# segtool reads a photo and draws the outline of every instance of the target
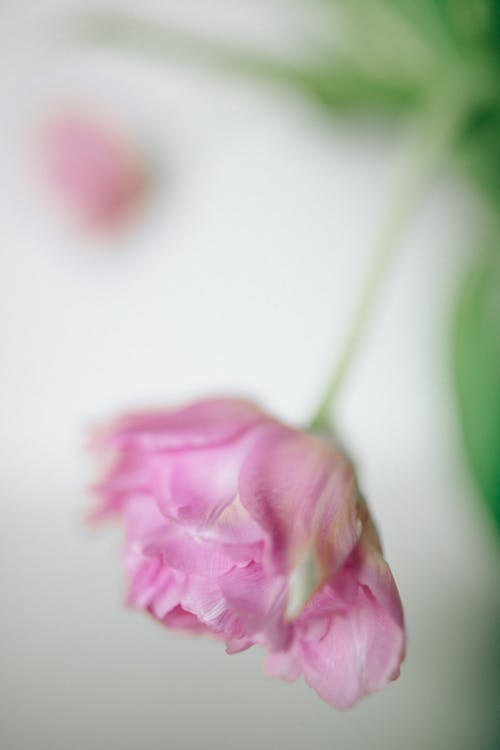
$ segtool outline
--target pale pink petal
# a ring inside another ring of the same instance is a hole
[[[277,571],[304,574],[308,576],[303,604],[321,584],[330,579],[333,573],[341,567],[355,545],[360,534],[360,524],[357,517],[357,489],[351,466],[333,444],[279,425],[262,427],[259,438],[242,467],[239,488],[241,501],[252,517],[267,533],[271,541],[271,555]]]
[[[188,574],[197,574],[209,577],[217,577],[230,570],[235,564],[235,560],[226,554],[223,545],[198,539],[188,533],[176,524],[171,523],[164,528],[144,537],[142,541],[142,553],[147,556],[160,557],[163,561],[169,567]]]
[[[185,585],[185,576],[180,575],[175,571],[167,567],[159,557],[155,558],[144,558],[130,579],[127,600],[128,605],[136,608],[149,610],[160,620],[180,603]]]
[[[52,189],[59,202],[79,221],[87,227],[93,229],[111,226],[127,218],[143,196],[148,179],[142,157],[135,143],[116,128],[116,123],[75,110],[61,113],[46,124],[40,144],[40,153],[46,186]]]
[[[199,527],[217,523],[217,518],[236,498],[239,468],[249,446],[246,437],[251,428],[270,419],[254,406],[244,401],[235,399],[214,399],[197,403],[177,411],[151,412],[125,416],[95,434],[90,447],[101,455],[104,461],[103,477],[91,488],[102,499],[92,517],[96,519],[119,513],[124,502],[138,494],[149,494],[157,497],[165,515]],[[257,539],[257,526],[249,521],[248,514],[240,512],[238,525],[233,518],[231,531],[236,539]]]
[[[122,558],[129,576],[127,600],[129,605],[137,608],[150,610],[160,619],[169,611],[179,604],[185,584],[186,575],[166,566],[159,555],[149,556],[144,553],[144,540],[162,531],[166,523],[164,518],[150,498],[136,498],[128,503],[125,526],[126,538],[122,553]]]
[[[164,625],[168,628],[186,632],[190,634],[209,634],[210,632],[204,624],[194,615],[190,612],[186,611],[183,607],[179,605],[165,615],[160,621]],[[158,619],[153,612],[149,612]]]
[[[343,609],[332,615],[331,624],[326,636],[318,641],[301,641],[301,659],[305,680],[325,700],[335,706],[343,708],[351,706],[361,697],[383,687],[393,678],[401,660],[403,641],[401,629],[367,589],[360,587],[357,600],[351,607]]]
[[[269,676],[278,678],[290,682],[295,681],[301,674],[302,670],[300,658],[297,654],[295,649],[292,648],[286,651],[272,652],[265,657],[264,669]]]
[[[292,626],[283,619],[286,604],[287,582],[285,576],[267,576],[263,566],[252,561],[245,566],[235,567],[226,574],[220,577],[219,584],[227,608],[243,623],[246,634],[272,650],[281,650],[287,648],[291,641],[293,634]]]
[[[94,522],[103,520],[121,513],[126,502],[139,496],[148,496],[152,495],[151,481],[152,477],[149,460],[145,460],[142,456],[129,453],[117,455],[113,466],[107,470],[103,478],[91,486],[93,493],[100,499],[90,514],[90,520]]]
[[[229,655],[240,653],[246,650],[255,645],[255,641],[245,637],[241,638],[237,638],[225,637],[226,645],[226,653]]]
[[[125,556],[138,552],[142,553],[143,542],[145,538],[160,532],[168,528],[172,525],[160,512],[154,499],[147,495],[138,495],[129,499],[126,505],[124,516],[124,520],[126,540],[124,551]],[[129,562],[126,557],[125,562]]]
[[[243,400],[224,398],[215,398],[208,400],[200,401],[180,409],[147,412],[125,415],[115,422],[105,431],[95,436],[97,444],[110,444],[123,449],[132,449],[151,452],[205,447],[224,444],[238,437],[254,425],[270,418],[251,403]]]
[[[237,614],[233,613],[228,607],[225,597],[220,587],[218,579],[199,575],[192,575],[189,580],[189,584],[182,601],[183,608],[192,613],[211,631],[220,635],[225,640],[231,642],[238,651],[243,649],[238,646],[247,642],[247,635],[243,625]]]
[[[283,622],[286,586],[284,580],[266,579],[261,567],[252,562],[243,567],[236,567],[218,578],[201,575],[189,575],[189,582],[182,600],[182,606],[194,614],[212,631],[221,635],[226,642],[228,653],[236,653],[257,642],[272,648],[281,649],[285,648],[290,644],[292,635],[292,625]]]
[[[383,557],[378,535],[367,509],[364,505],[360,513],[363,521],[363,533],[353,555],[353,563],[356,567],[358,580],[370,589],[378,601],[390,615],[394,622],[404,631],[404,619],[403,610],[398,590],[390,569]]]
[[[389,569],[379,552],[367,541],[372,533],[371,521],[364,535],[344,568],[329,585],[322,588],[310,603],[297,623],[297,629],[302,631],[299,637],[301,661],[306,682],[324,699],[335,706],[344,708],[352,705],[362,696],[382,688],[398,676],[405,649],[405,639],[402,609],[398,593]],[[329,615],[329,625],[325,632],[325,620]]]
[[[237,495],[239,474],[243,461],[257,438],[259,430],[253,429],[227,444],[200,450],[184,450],[165,456],[151,464],[152,476],[152,490],[164,515],[198,534],[225,542],[255,542],[263,539],[262,530],[239,501]]]

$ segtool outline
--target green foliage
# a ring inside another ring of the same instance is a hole
[[[466,454],[473,474],[500,532],[500,255],[499,248],[495,248],[476,258],[461,285],[453,323],[453,346],[452,355],[454,382]]]
[[[331,11],[331,24],[340,24],[344,32],[343,53],[351,63],[350,78],[360,77],[364,83],[350,89],[349,108],[370,113],[382,110],[393,117],[405,111],[418,117],[431,99],[441,96],[445,102],[451,98],[460,98],[463,110],[462,125],[453,144],[455,157],[466,175],[478,185],[486,196],[496,205],[500,199],[500,2],[495,0],[373,0],[316,0]],[[331,79],[337,90],[344,77],[337,65],[323,65],[323,77]],[[328,102],[335,113],[339,111],[338,96],[330,96]]]
[[[119,15],[90,15],[78,19],[77,32],[85,41],[131,49],[143,55],[165,58],[180,58],[290,90],[337,117],[344,114],[395,117],[405,114],[423,117],[430,101],[443,98],[443,106],[460,99],[463,111],[462,128],[454,141],[455,156],[465,172],[494,202],[500,198],[500,0],[311,0],[322,12],[322,27],[318,40],[304,56],[277,56],[233,46],[207,35],[195,35]]]

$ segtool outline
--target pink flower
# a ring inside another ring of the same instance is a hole
[[[399,596],[365,503],[360,497],[351,465],[330,441],[285,426],[248,402],[232,399],[217,399],[198,402],[180,410],[124,416],[95,438],[93,449],[108,455],[108,469],[96,489],[101,499],[95,514],[99,517],[119,516],[126,526],[123,561],[129,577],[128,600],[132,606],[146,610],[166,626],[194,633],[209,633],[225,642],[229,654],[259,643],[268,650],[266,669],[271,675],[294,681],[301,674],[323,699],[334,706],[349,707],[365,694],[379,689],[398,676],[405,643],[403,615]]]
[[[51,189],[57,202],[82,226],[92,230],[110,228],[123,223],[138,206],[143,196],[147,179],[141,154],[131,138],[126,136],[111,120],[86,111],[81,108],[73,108],[56,113],[45,126],[39,142],[40,157],[44,184]]]

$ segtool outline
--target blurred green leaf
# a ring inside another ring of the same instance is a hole
[[[500,202],[500,98],[498,102],[486,102],[471,111],[460,138],[457,144],[456,152],[463,171],[472,178],[491,201],[495,210]]]
[[[473,475],[500,533],[500,249],[498,245],[487,253],[477,257],[462,282],[454,315],[452,335],[452,362],[456,396],[466,454]]]
[[[429,103],[441,100],[443,113],[450,107],[461,106],[463,116],[450,148],[465,175],[479,186],[495,208],[500,197],[500,0],[346,0],[315,0],[316,8],[322,10],[317,40],[313,34],[300,55],[252,50],[202,33],[198,35],[120,14],[90,13],[74,17],[71,22],[72,42],[75,34],[86,44],[113,46],[158,59],[178,59],[280,88],[305,99],[332,115],[400,117],[407,114],[419,119],[425,118]]]
[[[388,111],[393,112],[415,107],[424,92],[415,77],[404,73],[404,65],[392,66],[392,72],[381,70],[370,63],[364,66],[351,56],[330,47],[316,50],[310,60],[278,56],[237,46],[211,36],[201,36],[159,24],[155,25],[136,18],[111,14],[85,14],[71,21],[70,33],[73,40],[75,36],[87,44],[125,49],[155,59],[180,59],[229,74],[246,77],[265,84],[278,85],[311,100],[317,105],[338,112],[376,113]]]

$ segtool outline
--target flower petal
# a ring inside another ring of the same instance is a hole
[[[301,590],[291,590],[290,597],[295,609],[293,616],[297,615],[304,604],[321,584],[329,580],[344,562],[357,542],[361,526],[357,517],[357,489],[351,465],[332,444],[324,440],[278,425],[261,427],[258,439],[242,468],[239,487],[242,504],[269,535],[271,546],[271,558],[277,570],[291,574],[292,587],[297,585]]]
[[[166,522],[151,498],[136,498],[128,503],[126,518],[126,539],[122,553],[122,558],[129,577],[127,601],[129,605],[137,608],[150,610],[155,616],[161,619],[180,602],[186,579],[185,575],[165,565],[160,555],[151,556],[144,553],[144,540],[164,531]]]
[[[300,645],[301,659],[305,680],[324,699],[335,706],[344,708],[352,705],[362,696],[382,688],[398,676],[400,663],[404,657],[405,641],[402,607],[397,590],[388,566],[370,540],[376,531],[368,518],[363,535],[347,564],[331,583],[320,591],[305,610],[296,627],[303,629]],[[329,614],[329,626],[324,630],[325,619]]]
[[[339,612],[332,616],[331,625],[325,637],[318,641],[301,641],[301,659],[306,682],[317,691],[320,696],[332,705],[343,708],[349,707],[366,694],[382,688],[393,678],[401,657],[402,631],[367,589],[360,588],[357,600],[352,607]]]
[[[232,642],[237,651],[242,650],[241,646],[235,646],[236,642],[241,645],[247,639],[244,627],[237,615],[229,609],[224,595],[219,584],[219,579],[198,575],[190,576],[189,584],[182,601],[183,608],[193,613],[210,631],[221,635],[226,641]]]
[[[239,473],[244,459],[257,437],[258,431],[252,430],[230,443],[201,450],[187,450],[164,456],[151,465],[152,478],[151,482],[152,492],[158,500],[158,506],[164,515],[197,534],[203,535],[207,538],[234,543],[260,541],[263,532],[239,501],[237,494]]]
[[[265,671],[269,676],[278,678],[289,682],[293,682],[301,675],[302,669],[300,661],[297,655],[296,650],[292,648],[286,651],[272,652],[267,655],[264,666]]]
[[[291,624],[285,622],[283,617],[286,604],[286,578],[282,576],[267,576],[262,566],[253,561],[245,566],[235,567],[219,579],[219,586],[224,596],[227,608],[243,622],[245,634],[272,650],[278,651],[287,648],[291,641],[293,633]]]
[[[143,559],[136,569],[130,580],[127,601],[130,606],[137,608],[150,610],[158,619],[162,619],[165,615],[176,607],[180,603],[185,584],[185,577],[166,566],[160,557]]]
[[[206,626],[194,615],[179,605],[169,612],[160,620],[167,628],[187,632],[191,634],[206,634],[210,633]],[[152,611],[151,614],[155,615]]]
[[[197,574],[209,577],[217,577],[230,570],[236,564],[234,559],[225,553],[223,545],[198,539],[187,532],[176,524],[172,523],[142,539],[142,551],[145,556],[160,557],[166,566],[188,574]]]
[[[223,444],[240,435],[258,422],[270,419],[253,404],[243,400],[227,398],[215,398],[197,402],[181,409],[145,412],[126,415],[110,425],[108,429],[95,436],[95,442],[99,446],[111,444],[121,449],[133,449],[143,451],[166,451],[190,448],[198,448]]]
[[[239,468],[252,439],[251,428],[272,420],[249,402],[235,399],[214,399],[197,403],[177,411],[153,412],[124,416],[99,433],[95,434],[91,446],[93,450],[102,454],[105,460],[104,478],[91,488],[103,499],[92,517],[94,520],[121,512],[124,501],[138,494],[149,494],[158,498],[162,511],[169,517],[198,527],[210,525],[236,499]],[[256,524],[251,534],[256,537]],[[245,528],[250,530],[250,524],[246,523]]]

